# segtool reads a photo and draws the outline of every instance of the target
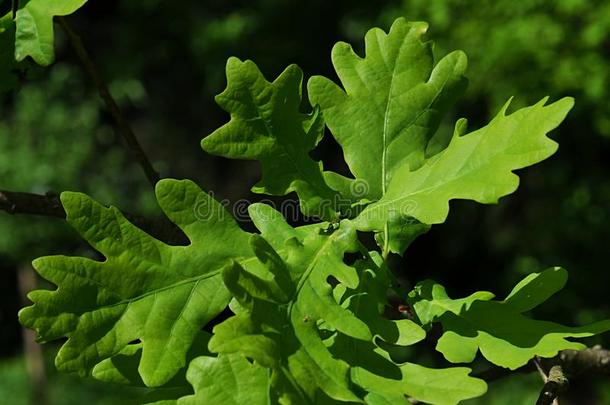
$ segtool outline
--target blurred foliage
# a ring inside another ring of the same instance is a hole
[[[150,211],[151,202],[146,203],[147,193],[138,194],[130,195],[140,182],[140,174],[137,167],[128,168],[125,150],[114,146],[116,141],[111,127],[101,122],[99,102],[96,97],[88,92],[76,67],[68,65],[56,65],[51,70],[45,81],[27,84],[15,95],[10,107],[0,113],[0,185],[3,189],[44,194],[56,190],[88,190],[106,202],[125,205],[140,211]],[[48,253],[50,249],[60,250],[68,235],[65,233],[68,229],[61,221],[19,216],[0,215],[0,254],[17,259],[27,251],[27,257]]]
[[[602,0],[532,0],[525,2],[506,0],[399,0],[377,1],[215,0],[181,2],[92,0],[69,20],[93,55],[149,156],[165,177],[192,178],[219,197],[237,199],[250,196],[249,186],[258,176],[256,163],[231,161],[203,154],[198,141],[227,119],[212,99],[224,87],[224,68],[228,56],[254,59],[267,77],[275,77],[288,63],[299,63],[306,75],[321,74],[333,77],[329,51],[336,40],[348,40],[361,52],[363,44],[358,40],[371,25],[386,27],[397,17],[428,21],[438,56],[459,48],[468,54],[471,87],[447,124],[465,115],[474,129],[487,121],[510,96],[515,96],[513,108],[532,103],[548,94],[553,101],[567,94],[576,98],[576,106],[563,126],[551,135],[560,143],[559,153],[541,165],[524,172],[520,190],[493,207],[453,201],[450,220],[413,243],[402,265],[414,281],[431,277],[448,286],[450,296],[475,289],[488,289],[502,295],[525,274],[553,265],[563,265],[571,272],[570,283],[540,314],[564,323],[586,323],[609,314],[607,256],[610,235],[610,103],[610,3]],[[57,33],[57,65],[40,73],[23,63],[16,74],[0,69],[0,78],[21,86],[0,101],[0,189],[36,192],[82,190],[103,202],[116,204],[126,211],[154,214],[151,189],[112,131],[112,124],[59,29]],[[0,263],[5,275],[0,281],[3,289],[16,289],[11,265],[44,254],[83,251],[71,230],[55,219],[12,217],[0,213]],[[539,388],[538,375],[506,379],[491,386],[494,397],[483,397],[482,404],[526,403]],[[1,366],[0,399],[8,388],[15,396],[25,385],[22,364],[14,360]],[[20,335],[15,320],[6,317],[14,312],[16,294],[1,294],[2,334]],[[316,154],[332,169],[343,166],[337,146],[325,140]],[[102,401],[74,382],[56,389],[75,396],[71,403]],[[599,384],[603,391],[584,386],[600,404],[610,401],[608,385]],[[6,36],[0,31],[0,62],[4,65],[10,52],[3,41]],[[0,3],[3,16],[10,2]],[[1,30],[11,25],[0,20]]]
[[[84,379],[76,374],[65,374],[54,371],[53,358],[56,353],[57,349],[52,349],[45,352],[46,369],[50,371],[47,376],[48,394],[48,405],[67,405],[89,403],[97,405],[136,405],[144,390],[115,386],[109,386],[96,380],[89,378]],[[26,366],[24,359],[20,357],[6,359],[0,363],[0,396],[3,404],[20,405],[27,405],[32,403],[31,393]]]

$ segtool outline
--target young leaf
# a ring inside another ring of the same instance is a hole
[[[357,180],[351,180],[333,173],[326,173],[327,182],[344,195],[358,183],[366,185],[366,193],[359,194],[362,204],[369,204],[354,222],[359,230],[376,232],[378,243],[387,251],[402,253],[414,238],[428,230],[428,225],[444,222],[447,215],[449,200],[459,198],[490,204],[517,189],[518,177],[511,172],[538,162],[550,156],[556,149],[556,144],[544,136],[563,120],[574,102],[567,98],[545,107],[543,102],[505,116],[507,105],[488,126],[465,136],[466,120],[458,120],[453,136],[436,132],[441,120],[465,89],[466,57],[459,50],[448,55],[434,65],[430,42],[423,42],[422,37],[428,26],[424,23],[408,23],[403,19],[397,19],[387,34],[376,28],[369,31],[365,38],[366,56],[362,58],[355,54],[349,45],[341,42],[334,46],[332,56],[334,65],[344,90],[326,78],[317,76],[310,79],[308,86],[311,102],[321,107],[329,128],[343,149],[346,161]]]
[[[479,349],[485,358],[494,364],[514,370],[524,365],[535,356],[546,357],[554,357],[560,350],[573,349],[578,350],[584,348],[583,344],[567,340],[567,338],[587,337],[610,330],[610,319],[581,327],[568,327],[550,322],[531,319],[522,314],[538,305],[562,288],[567,278],[567,272],[561,268],[550,268],[541,273],[531,275],[517,285],[504,301],[490,301],[493,296],[483,291],[461,300],[451,300],[443,287],[430,281],[420,283],[410,295],[416,313],[423,323],[438,322],[442,324],[444,332],[437,344],[437,348],[451,363],[472,362]]]
[[[98,363],[119,353],[132,341],[139,339],[142,345],[139,373],[147,387],[164,385],[185,365],[186,355],[202,327],[224,309],[231,297],[222,280],[221,269],[229,260],[253,256],[247,242],[249,234],[241,230],[221,205],[189,181],[163,180],[156,187],[157,200],[170,219],[183,230],[191,242],[189,246],[170,246],[153,238],[133,225],[115,208],[105,208],[85,195],[77,193],[63,193],[61,199],[67,214],[67,221],[97,250],[106,257],[103,262],[80,257],[51,256],[38,259],[33,264],[42,277],[59,286],[55,291],[38,290],[30,293],[29,297],[35,304],[19,312],[22,324],[37,331],[40,342],[52,341],[65,336],[69,338],[56,356],[56,365],[61,370],[86,374]]]
[[[43,66],[47,66],[53,63],[55,57],[54,48],[53,16],[65,16],[71,14],[83,6],[88,0],[26,0],[20,2],[19,8],[16,13],[15,60],[22,61],[28,56],[32,57],[36,63]]]
[[[572,98],[566,98],[545,106],[546,98],[535,105],[518,110],[510,115],[505,115],[509,102],[488,125],[464,136],[458,129],[446,150],[428,160],[420,169],[412,171],[406,165],[400,168],[390,182],[387,192],[379,201],[368,206],[356,220],[361,229],[381,230],[386,222],[392,219],[413,217],[426,224],[443,223],[448,215],[450,199],[470,199],[482,203],[496,203],[499,198],[516,191],[520,179],[512,172],[546,159],[557,150],[557,144],[545,135],[559,125],[573,105]]]
[[[408,23],[402,18],[395,21],[388,34],[377,28],[370,30],[365,37],[366,56],[362,58],[355,54],[350,45],[339,41],[332,50],[333,64],[345,90],[340,88],[330,80],[320,76],[314,76],[307,82],[311,103],[320,105],[326,121],[334,136],[343,148],[345,159],[356,179],[363,180],[368,186],[368,192],[361,197],[374,201],[383,196],[395,170],[404,164],[415,169],[422,165],[426,157],[426,149],[446,111],[453,105],[454,101],[465,89],[466,81],[463,75],[467,64],[465,55],[460,51],[449,54],[434,66],[431,43],[421,41],[427,29],[427,23]]]
[[[284,195],[296,190],[299,197],[302,209],[305,214],[329,220],[337,217],[333,208],[335,192],[325,184],[320,165],[309,156],[309,152],[317,145],[323,134],[324,124],[317,108],[310,115],[302,114],[299,110],[301,102],[302,72],[296,65],[291,65],[272,83],[267,82],[252,60],[243,62],[236,58],[229,58],[226,69],[227,87],[215,100],[225,110],[231,114],[231,121],[202,140],[202,147],[209,153],[235,159],[256,159],[262,162],[263,178],[253,189],[254,192],[275,195]]]

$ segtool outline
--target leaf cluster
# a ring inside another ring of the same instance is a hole
[[[273,206],[253,203],[247,211],[258,232],[245,232],[225,207],[189,180],[162,179],[156,186],[156,199],[167,217],[183,231],[190,243],[177,247],[155,239],[129,222],[117,208],[103,206],[82,193],[62,193],[61,198],[69,223],[104,259],[96,260],[82,257],[46,256],[33,262],[38,273],[59,288],[31,292],[32,305],[20,311],[20,322],[36,331],[41,342],[67,338],[55,360],[58,369],[92,376],[103,381],[153,388],[147,403],[292,404],[325,403],[409,404],[409,398],[429,403],[452,404],[485,394],[486,382],[472,376],[468,367],[432,368],[395,357],[398,350],[424,348],[421,343],[434,323],[444,331],[435,348],[451,363],[471,363],[479,350],[488,363],[515,370],[536,356],[551,357],[561,350],[583,347],[567,338],[587,337],[610,329],[610,321],[574,328],[529,318],[526,314],[564,286],[567,272],[557,267],[525,277],[503,301],[493,301],[491,293],[477,292],[464,299],[450,299],[441,285],[425,280],[408,293],[399,290],[387,259],[390,254],[403,254],[412,240],[446,219],[452,199],[465,199],[490,204],[515,191],[519,180],[514,171],[545,160],[558,148],[546,135],[560,124],[574,103],[569,97],[547,105],[547,100],[509,113],[509,101],[488,125],[470,132],[465,119],[458,120],[452,133],[438,131],[439,125],[466,88],[466,55],[458,50],[435,62],[431,42],[424,39],[428,25],[397,19],[387,33],[375,27],[365,35],[365,56],[358,56],[348,44],[340,42],[332,50],[332,61],[341,83],[316,75],[307,81],[310,111],[302,111],[303,72],[294,64],[269,83],[253,62],[230,58],[226,67],[227,87],[215,100],[230,116],[230,121],[202,140],[203,150],[226,158],[259,160],[263,174],[252,192],[279,196],[296,194],[303,214],[316,220],[312,224],[293,228]],[[348,176],[327,170],[309,155],[324,135],[326,127],[340,145],[350,170]],[[390,318],[389,294],[397,294],[414,313]],[[44,49],[23,46],[18,49],[43,63],[50,60]],[[377,246],[372,249],[361,242],[360,233],[374,233]],[[40,17],[33,1],[21,20]],[[44,15],[61,15],[73,10],[66,5]]]

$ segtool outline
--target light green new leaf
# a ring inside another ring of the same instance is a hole
[[[249,234],[241,230],[224,208],[190,181],[162,180],[156,187],[157,198],[166,215],[185,232],[191,243],[187,246],[170,246],[152,237],[131,224],[117,209],[104,207],[81,193],[63,193],[61,199],[67,214],[67,220],[106,260],[100,261],[79,257],[53,256],[37,259],[33,265],[40,275],[59,287],[54,291],[42,290],[31,292],[28,297],[35,303],[19,312],[22,324],[37,331],[40,341],[45,342],[68,337],[55,359],[60,370],[86,374],[98,363],[122,352],[131,341],[140,340],[142,345],[139,373],[146,386],[160,386],[169,381],[186,363],[186,355],[202,327],[224,309],[231,297],[222,281],[221,270],[230,260],[253,256],[248,244]]]
[[[387,221],[397,218],[413,217],[426,224],[443,223],[448,215],[450,199],[468,199],[483,203],[496,203],[499,198],[516,191],[520,179],[512,172],[546,159],[557,150],[557,144],[545,135],[559,125],[573,105],[572,98],[566,98],[545,106],[546,98],[534,105],[506,115],[509,102],[487,126],[468,134],[462,135],[465,128],[458,127],[451,142],[445,150],[429,160],[419,169],[412,171],[406,165],[400,168],[390,182],[387,192],[379,201],[368,206],[358,217],[357,222],[361,229],[381,230]]]
[[[303,73],[296,65],[291,65],[272,83],[267,82],[252,60],[243,62],[236,58],[229,58],[226,69],[227,87],[215,100],[225,110],[231,114],[231,121],[202,140],[202,147],[209,153],[235,159],[256,159],[262,162],[263,178],[252,190],[258,193],[264,193],[274,195],[284,195],[296,190],[299,197],[304,214],[320,217],[329,220],[336,216],[333,209],[335,192],[327,186],[322,175],[321,166],[310,157],[309,152],[317,145],[323,134],[324,124],[317,108],[309,116],[300,112],[302,81]]]
[[[26,0],[21,2],[17,11],[15,21],[16,25],[15,46],[15,59],[20,62],[29,56],[33,58],[36,63],[43,66],[47,66],[53,63],[55,57],[54,48],[54,40],[53,17],[58,16],[65,16],[71,14],[83,6],[88,0]]]
[[[497,365],[511,369],[516,369],[524,365],[535,356],[546,357],[554,357],[560,350],[573,349],[578,350],[584,348],[582,344],[567,339],[587,337],[610,330],[610,320],[603,321],[580,327],[568,327],[550,322],[531,319],[521,313],[534,308],[562,288],[567,278],[567,272],[561,268],[552,268],[540,273],[530,275],[518,284],[504,301],[490,301],[494,296],[486,292],[476,293],[465,299],[455,300],[449,298],[443,287],[430,281],[420,283],[410,295],[416,313],[423,323],[438,322],[442,324],[444,332],[437,344],[437,348],[450,362],[473,362],[478,349],[486,359]]]
[[[356,232],[348,221],[341,222],[336,230],[325,231],[322,225],[291,229],[277,212],[266,206],[254,205],[250,213],[263,236],[252,236],[251,242],[259,263],[245,262],[227,267],[224,273],[224,282],[239,303],[234,316],[216,326],[209,347],[211,351],[223,353],[239,353],[272,370],[272,388],[279,399],[293,403],[309,403],[320,399],[321,392],[336,400],[361,402],[359,397],[351,391],[348,364],[333,357],[321,338],[318,324],[322,321],[333,329],[353,338],[370,341],[373,337],[366,324],[336,302],[333,295],[333,288],[329,281],[332,277],[339,284],[353,289],[358,286],[358,276],[355,269],[343,263],[344,253],[356,251]]]
[[[425,403],[444,405],[453,405],[465,400],[483,395],[487,390],[487,384],[483,380],[469,376],[471,369],[461,367],[441,369],[433,369],[410,363],[400,366],[401,376],[399,380],[391,380],[383,378],[359,368],[353,368],[352,375],[354,382],[366,389],[369,393],[365,398],[367,405],[407,405],[411,403],[405,396],[408,396]]]
[[[177,401],[177,405],[219,404],[226,405],[266,405],[270,403],[269,394],[269,381],[268,371],[261,367],[251,363],[239,354],[232,355],[221,355],[217,357],[200,357],[193,360],[190,364],[186,377],[195,389],[195,394],[181,398]]]
[[[434,65],[431,42],[424,42],[422,38],[427,29],[427,23],[409,23],[399,18],[392,26],[388,34],[377,28],[370,30],[365,37],[366,56],[362,58],[355,54],[350,45],[339,41],[332,50],[332,61],[345,91],[328,79],[316,75],[307,82],[311,103],[321,107],[326,121],[333,135],[343,148],[345,159],[355,177],[366,184],[369,190],[360,197],[373,201],[382,197],[395,171],[403,165],[414,168],[421,166],[428,155],[439,151],[447,141],[439,138],[431,142],[443,116],[466,87],[466,81],[463,75],[467,65],[466,58],[462,52],[451,53]]]

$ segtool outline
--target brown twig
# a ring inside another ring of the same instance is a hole
[[[545,405],[558,404],[558,398],[561,393],[567,390],[569,383],[561,365],[554,365],[549,371],[544,385],[539,395],[536,405]]]
[[[28,193],[6,191],[0,190],[0,210],[8,212],[10,214],[21,214],[36,215],[66,219],[66,214],[59,198],[59,194],[50,192],[44,195]],[[185,245],[188,242],[187,238],[177,226],[165,218],[154,220],[131,214],[125,213],[125,217],[132,223],[154,237],[171,244]]]
[[[124,117],[116,102],[105,83],[98,69],[83,44],[82,40],[72,29],[64,17],[57,17],[57,20],[67,35],[69,41],[76,54],[80,60],[85,70],[91,78],[98,90],[99,94],[115,122],[118,131],[126,143],[129,150],[133,158],[138,162],[149,181],[153,186],[159,181],[160,177],[153,167],[143,150],[132,129]]]

